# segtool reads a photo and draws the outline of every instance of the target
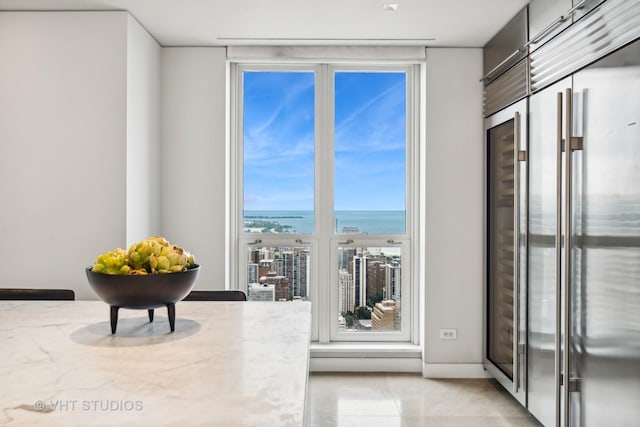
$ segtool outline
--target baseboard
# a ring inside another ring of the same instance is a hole
[[[391,372],[422,373],[423,378],[492,378],[480,363],[476,364],[455,363],[451,364],[445,363],[422,363],[422,360],[418,358],[402,358],[392,357],[388,358],[380,357],[374,358],[352,357],[311,357],[309,367],[310,372]]]
[[[401,372],[422,373],[422,360],[419,358],[400,358],[394,357],[390,358],[378,357],[374,358],[344,357],[333,358],[329,357],[319,357],[317,358],[311,357],[309,366],[310,372]]]
[[[424,378],[491,378],[489,374],[486,371],[481,363],[475,364],[456,363],[452,364],[442,363],[424,363],[423,366],[422,373]]]

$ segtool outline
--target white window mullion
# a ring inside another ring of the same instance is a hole
[[[316,207],[317,218],[316,218],[318,242],[318,260],[319,268],[318,272],[319,284],[318,288],[319,326],[319,342],[326,343],[330,341],[331,310],[327,309],[331,306],[331,272],[327,266],[331,265],[331,253],[330,242],[328,238],[332,230],[333,215],[333,84],[328,65],[319,65],[317,90],[318,98],[318,106],[316,120],[318,129],[316,143],[316,170],[317,184],[315,189],[317,202]]]
[[[411,107],[413,112],[410,116],[409,128],[412,133],[412,142],[409,148],[411,155],[411,172],[415,178],[411,180],[411,191],[407,197],[411,204],[411,214],[410,227],[412,262],[412,285],[410,290],[412,297],[412,322],[411,341],[416,344],[420,344],[420,339],[424,325],[424,313],[420,310],[424,284],[424,267],[425,263],[420,261],[424,254],[424,229],[420,224],[425,224],[425,220],[422,216],[424,211],[425,192],[424,179],[425,173],[424,169],[425,161],[424,137],[422,130],[425,126],[425,115],[417,113],[425,110],[425,84],[426,78],[424,66],[416,65],[413,69],[409,95],[411,99]]]
[[[242,160],[243,156],[242,149],[243,144],[242,125],[242,73],[238,64],[230,64],[230,97],[229,104],[232,112],[230,117],[229,134],[226,147],[226,152],[228,163],[226,198],[227,204],[226,233],[225,237],[227,241],[226,264],[226,289],[241,289],[240,272],[241,244],[238,238],[240,234],[243,220],[241,211],[242,187],[242,174],[235,171],[242,171]]]

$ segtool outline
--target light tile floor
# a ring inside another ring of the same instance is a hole
[[[312,427],[423,427],[540,427],[539,423],[493,380],[475,379],[424,379],[420,374],[312,373],[309,379],[309,400],[308,425]]]

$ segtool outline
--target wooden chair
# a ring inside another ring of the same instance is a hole
[[[0,300],[75,300],[75,294],[73,290],[65,289],[41,289],[19,288],[0,288]]]
[[[247,301],[246,295],[243,291],[237,290],[208,290],[204,291],[191,291],[182,301]]]

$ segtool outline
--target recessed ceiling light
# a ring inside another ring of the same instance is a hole
[[[396,3],[392,4],[385,4],[383,5],[383,9],[386,11],[396,11],[398,7],[398,4],[394,4]]]

